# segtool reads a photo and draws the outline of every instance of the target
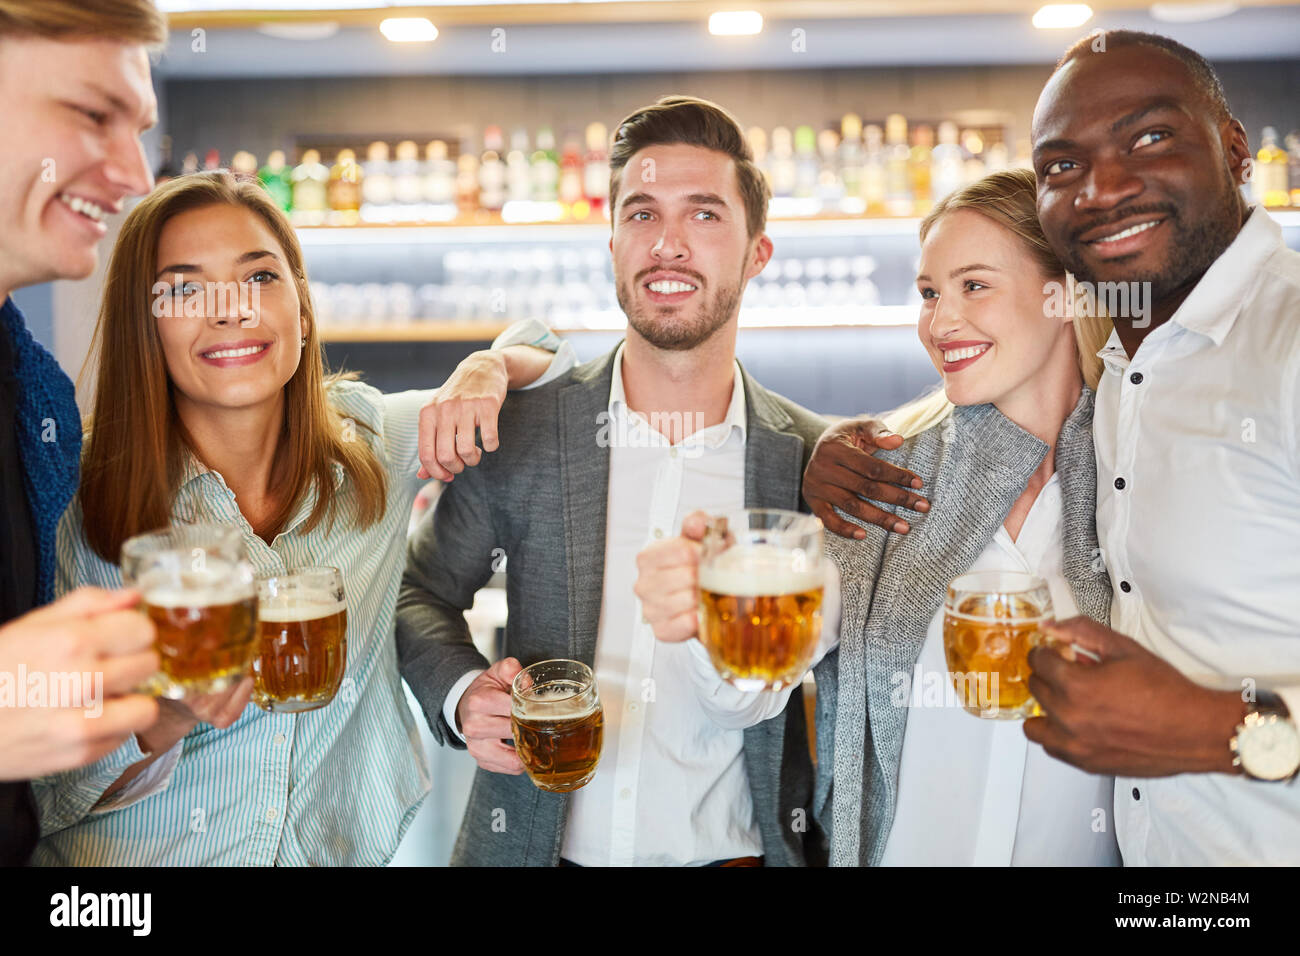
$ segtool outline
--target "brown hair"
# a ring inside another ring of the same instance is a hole
[[[60,40],[79,38],[108,39],[139,44],[152,48],[160,48],[167,40],[167,21],[152,0],[0,0],[0,38],[15,36],[31,36]]]
[[[752,150],[739,123],[729,112],[713,102],[689,96],[666,96],[651,105],[636,110],[622,121],[614,135],[610,155],[610,209],[616,208],[622,171],[632,156],[642,149],[656,145],[682,144],[702,147],[723,153],[733,159],[738,187],[744,203],[749,237],[753,238],[764,231],[770,192],[767,180],[754,162]]]
[[[962,208],[975,211],[1014,233],[1032,257],[1045,279],[1066,279],[1065,296],[1070,297],[1074,291],[1065,267],[1050,247],[1039,221],[1036,206],[1037,187],[1034,172],[1026,169],[1009,169],[995,172],[951,193],[937,203],[922,221],[919,232],[922,244],[941,217]],[[1103,362],[1096,354],[1104,345],[1113,328],[1108,317],[1096,314],[1095,306],[1085,314],[1076,313],[1072,321],[1082,378],[1089,387],[1096,389],[1103,370]],[[940,422],[953,407],[940,387],[934,391],[883,416],[891,429],[905,437],[910,437]]]
[[[83,458],[80,491],[86,541],[101,557],[114,562],[125,539],[168,524],[190,445],[177,412],[152,306],[158,240],[167,221],[184,212],[221,203],[240,207],[261,218],[280,244],[297,291],[307,339],[299,365],[284,389],[285,418],[272,470],[281,504],[270,525],[281,530],[305,494],[314,486],[318,497],[304,527],[308,530],[336,517],[332,462],[339,462],[355,486],[355,513],[348,516],[363,527],[379,519],[385,511],[386,475],[368,442],[344,440],[344,418],[327,402],[327,387],[341,376],[327,378],[299,242],[289,221],[256,181],[238,180],[224,169],[178,177],[156,188],[128,214],[109,263],[90,361],[98,361],[99,374]]]

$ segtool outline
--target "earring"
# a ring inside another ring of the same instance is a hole
[[[300,346],[305,347],[307,344],[307,338],[304,336],[301,340]]]

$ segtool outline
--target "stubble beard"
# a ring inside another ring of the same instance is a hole
[[[616,288],[618,302],[625,314],[632,329],[652,346],[665,351],[690,351],[707,341],[730,320],[737,310],[741,295],[739,283],[721,286],[711,294],[701,287],[705,300],[689,310],[676,307],[641,306],[636,299],[635,287],[627,283],[619,283]]]

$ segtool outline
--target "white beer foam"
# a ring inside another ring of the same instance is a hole
[[[717,593],[745,597],[771,596],[800,593],[825,587],[825,574],[820,568],[808,569],[809,557],[802,551],[766,544],[749,546],[738,546],[725,550],[699,569],[699,585],[702,589]]]
[[[286,598],[263,599],[259,604],[259,620],[277,623],[289,623],[310,621],[346,612],[347,606],[345,601],[339,601],[325,597],[314,598],[310,597],[295,596]]]
[[[177,574],[169,569],[158,569],[144,573],[137,585],[147,604],[163,608],[206,607],[233,604],[249,600],[255,593],[251,579],[246,582],[241,581],[233,564],[210,560],[204,569]]]
[[[531,719],[562,720],[577,720],[587,717],[599,709],[599,703],[592,703],[590,697],[576,691],[576,687],[561,685],[545,685],[522,703],[522,713],[520,702],[516,699],[514,706],[515,715]]]

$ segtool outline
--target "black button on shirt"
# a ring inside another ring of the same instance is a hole
[[[14,354],[7,331],[0,326],[0,625],[30,610],[36,603],[36,540],[27,495],[16,430],[17,383],[14,377]],[[28,860],[39,833],[35,805],[27,782],[0,783],[0,866],[22,865]]]

